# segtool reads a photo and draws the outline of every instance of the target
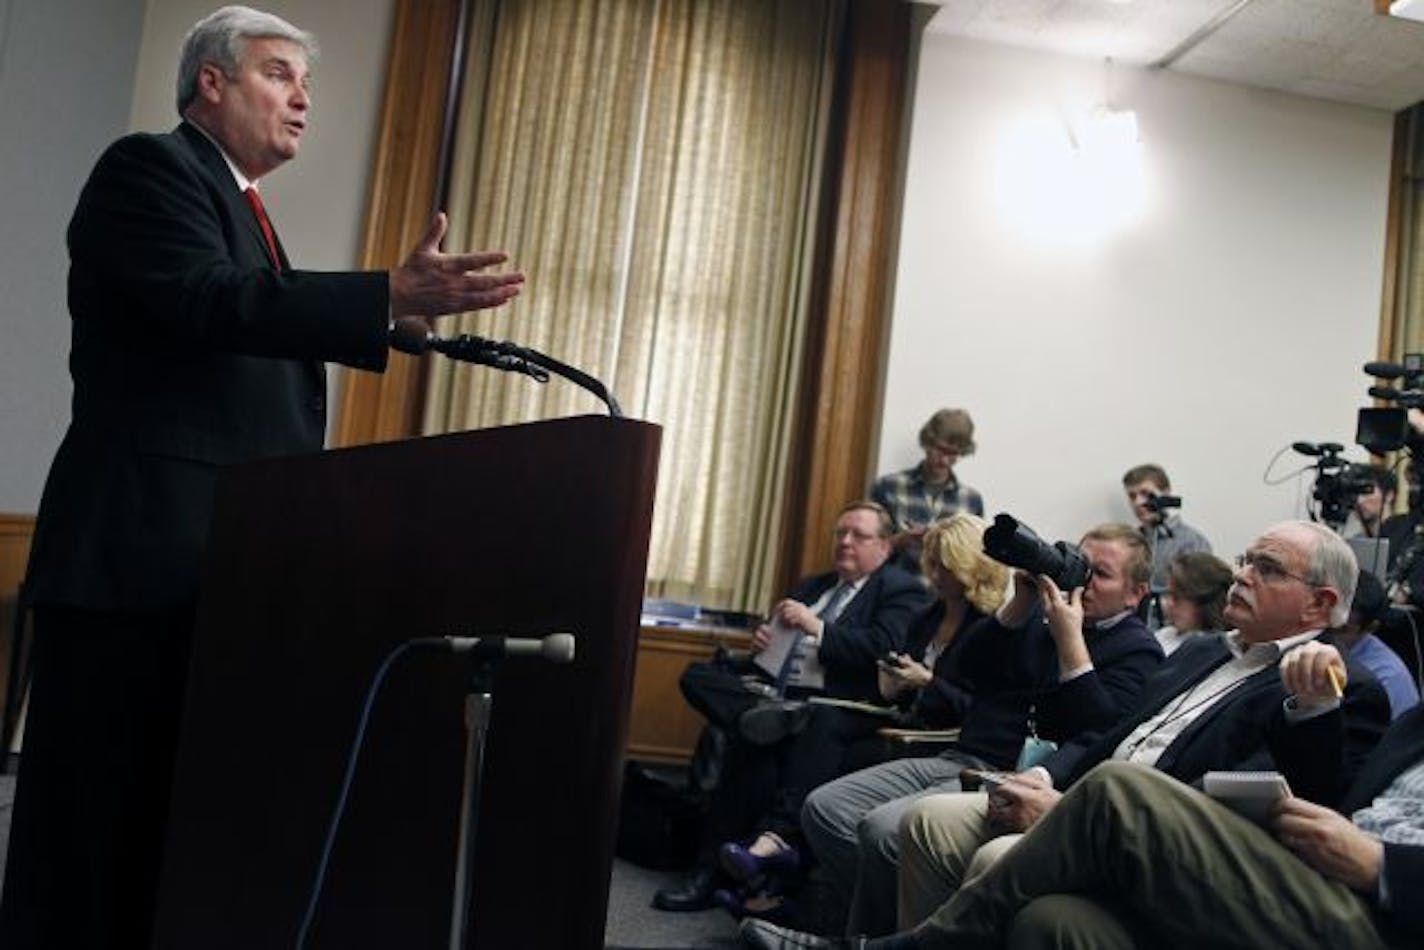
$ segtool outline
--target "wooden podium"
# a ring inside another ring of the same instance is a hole
[[[163,948],[293,947],[367,687],[389,651],[413,637],[574,632],[578,656],[569,667],[515,657],[502,663],[495,679],[473,869],[474,899],[466,948],[601,948],[661,430],[646,423],[590,416],[335,451],[242,466],[224,474],[218,491],[176,772],[154,945]],[[464,758],[464,700],[470,680],[467,661],[445,653],[413,650],[393,665],[375,706],[308,947],[448,947]]]

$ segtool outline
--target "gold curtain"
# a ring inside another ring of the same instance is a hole
[[[811,291],[816,217],[841,5],[820,0],[490,0],[475,4],[450,180],[451,247],[504,249],[530,279],[524,295],[501,312],[462,316],[457,330],[521,341],[606,381],[628,414],[662,424],[664,435],[649,571],[649,594],[742,609],[761,609],[769,599],[780,539],[803,337]],[[557,379],[542,387],[528,379],[442,362],[431,366],[422,430],[432,433],[602,410],[596,399]]]

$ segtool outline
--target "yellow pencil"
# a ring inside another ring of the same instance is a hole
[[[1337,698],[1343,698],[1343,683],[1340,674],[1335,666],[1327,666],[1327,673],[1334,693]]]

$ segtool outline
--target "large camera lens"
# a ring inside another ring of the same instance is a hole
[[[985,531],[983,538],[985,553],[1005,565],[1021,569],[1035,575],[1043,574],[1052,579],[1061,590],[1068,591],[1085,585],[1091,575],[1091,565],[1075,545],[1061,540],[1050,546],[1038,537],[1034,531],[1008,514],[1000,513]]]

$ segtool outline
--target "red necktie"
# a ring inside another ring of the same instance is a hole
[[[267,249],[273,265],[280,271],[281,266],[277,250],[274,232],[262,201],[256,189],[250,186],[243,193],[255,215],[265,239]]]

